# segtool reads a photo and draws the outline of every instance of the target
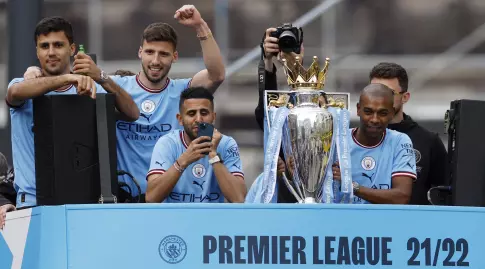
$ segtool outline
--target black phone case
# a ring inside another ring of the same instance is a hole
[[[198,126],[198,133],[197,137],[206,136],[212,138],[214,130],[214,126],[208,123],[200,123]]]

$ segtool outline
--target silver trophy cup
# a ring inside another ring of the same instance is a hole
[[[285,157],[286,171],[282,176],[283,180],[290,191],[295,197],[299,203],[316,203],[320,201],[321,197],[325,172],[329,163],[330,154],[333,136],[333,121],[332,114],[325,108],[329,106],[347,107],[349,102],[349,94],[345,93],[326,93],[322,91],[266,91],[265,96],[268,110],[272,107],[278,107],[285,106],[290,109],[287,119],[287,128],[283,130],[282,147]],[[268,119],[267,124],[270,129],[270,122]]]
[[[330,151],[333,134],[333,123],[332,114],[325,109],[320,107],[318,101],[320,94],[317,92],[300,92],[294,94],[296,103],[294,107],[290,111],[288,115],[288,124],[282,139],[282,144],[287,170],[288,176],[284,175],[283,178],[286,184],[295,196],[299,202],[308,203],[315,203],[321,199],[322,188],[326,169],[329,164]]]
[[[349,108],[349,93],[326,93],[322,90],[328,66],[328,57],[324,69],[320,71],[316,56],[311,67],[307,70],[300,65],[297,57],[291,67],[284,60],[285,72],[288,78],[288,85],[294,89],[287,91],[265,91],[265,97],[267,114],[272,107],[285,106],[290,109],[287,119],[287,128],[283,129],[282,146],[285,158],[286,171],[282,176],[283,180],[290,191],[295,197],[299,203],[317,203],[321,201],[322,191],[325,175],[329,162],[332,147],[333,129],[333,118],[327,107]],[[269,128],[270,123],[269,116],[267,123]]]

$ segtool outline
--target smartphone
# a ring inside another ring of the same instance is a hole
[[[212,139],[213,134],[214,130],[214,126],[212,124],[208,123],[205,123],[203,122],[198,124],[198,132],[197,137],[199,137],[206,136],[211,138]]]
[[[207,123],[199,123],[198,126],[198,132],[197,137],[200,137],[205,136],[210,137],[211,140],[210,140],[206,142],[210,142],[212,139],[214,128],[215,127],[211,124]],[[208,153],[204,154],[207,155],[208,155]]]

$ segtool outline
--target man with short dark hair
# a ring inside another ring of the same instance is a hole
[[[159,203],[164,202],[208,202],[223,203],[225,198],[230,202],[243,202],[246,194],[246,189],[238,147],[236,142],[233,138],[223,135],[215,129],[212,137],[203,136],[199,137],[199,123],[207,123],[212,124],[216,118],[212,93],[206,89],[201,87],[193,87],[182,92],[180,99],[180,111],[177,115],[177,119],[184,130],[174,130],[158,140],[153,151],[149,171],[147,175],[148,184],[146,198],[147,202]]]
[[[394,100],[395,116],[391,121],[388,128],[394,130],[407,134],[412,140],[416,157],[416,161],[417,179],[413,185],[413,191],[410,204],[428,205],[427,192],[432,186],[448,185],[448,168],[447,153],[444,144],[437,134],[427,130],[416,122],[408,115],[403,112],[403,108],[410,98],[410,94],[408,91],[408,76],[406,70],[401,66],[395,63],[380,63],[372,69],[369,75],[369,79],[371,83],[380,83],[385,85],[392,89],[394,94]]]
[[[37,56],[41,66],[40,70],[43,76],[27,80],[16,78],[11,81],[8,86],[6,101],[10,108],[12,131],[12,143],[13,163],[15,175],[15,187],[17,191],[17,208],[29,207],[37,205],[36,192],[36,183],[34,153],[34,135],[32,130],[33,120],[33,98],[44,95],[70,94],[87,95],[95,98],[97,92],[102,93],[110,92],[116,94],[116,108],[126,120],[134,121],[139,112],[135,104],[129,95],[115,83],[110,80],[103,80],[100,87],[90,76],[78,74],[72,74],[70,68],[70,58],[75,52],[75,45],[73,41],[73,32],[71,24],[66,20],[60,17],[50,17],[42,20],[37,24],[34,36],[36,44]]]

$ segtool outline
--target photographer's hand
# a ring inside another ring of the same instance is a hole
[[[269,72],[273,72],[273,57],[277,56],[279,52],[278,39],[270,36],[271,32],[273,32],[277,30],[276,28],[268,28],[266,31],[266,35],[264,40],[263,45],[265,56],[264,63],[265,61],[265,70]]]

